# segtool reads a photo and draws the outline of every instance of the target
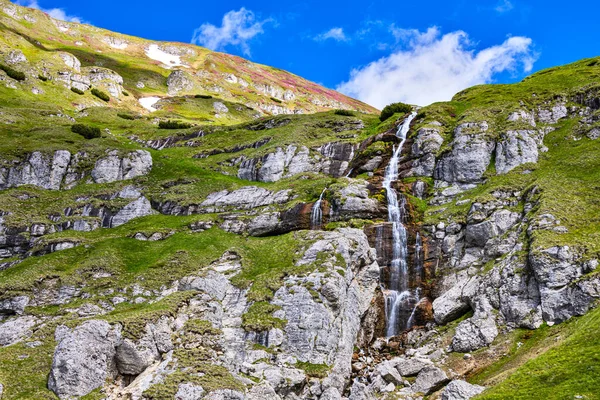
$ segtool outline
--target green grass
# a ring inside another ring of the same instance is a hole
[[[582,317],[574,318],[567,322],[553,327],[543,327],[531,333],[520,349],[513,349],[514,353],[499,364],[474,377],[473,381],[484,383],[496,374],[501,374],[503,370],[513,367],[510,363],[516,359],[527,360],[505,379],[476,398],[480,400],[505,399],[572,399],[576,398],[591,399],[600,399],[600,337],[597,333],[600,328],[600,309],[595,309]],[[544,352],[538,355],[540,350]]]

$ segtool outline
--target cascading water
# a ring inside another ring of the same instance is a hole
[[[322,203],[323,197],[327,189],[325,188],[319,197],[318,201],[314,203],[311,212],[310,227],[312,230],[321,229],[323,216]]]
[[[408,322],[412,320],[409,316],[405,322],[401,321],[400,314],[412,309],[419,296],[418,291],[411,291],[409,287],[408,266],[407,258],[408,254],[407,233],[405,226],[405,199],[403,195],[399,197],[392,184],[398,179],[398,163],[412,120],[416,117],[416,112],[412,112],[398,128],[396,135],[400,138],[400,144],[394,149],[393,154],[385,171],[383,186],[386,190],[388,207],[388,220],[392,225],[392,255],[388,275],[384,289],[386,321],[386,335],[390,337],[395,335],[400,331],[409,327]]]

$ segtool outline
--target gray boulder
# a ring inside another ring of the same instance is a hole
[[[477,385],[474,385],[462,380],[452,380],[444,389],[441,396],[442,400],[468,400],[484,391],[485,387]]]
[[[171,73],[167,79],[168,94],[172,96],[178,94],[179,92],[192,90],[193,86],[193,81],[190,76],[185,72],[180,70],[176,70]]]
[[[6,346],[14,344],[21,341],[32,334],[32,328],[37,324],[37,319],[32,316],[22,316],[10,320],[1,324],[0,327],[0,346]]]
[[[150,201],[145,197],[143,196],[128,204],[123,208],[119,210],[117,214],[113,216],[110,222],[110,227],[117,227],[124,224],[133,219],[139,217],[150,215],[156,213],[152,209]]]
[[[46,189],[59,190],[62,183],[71,159],[71,153],[65,150],[58,150],[51,156],[38,151],[31,153],[26,161],[20,162],[10,167],[0,167],[0,189],[2,189],[24,185],[34,185]]]
[[[263,188],[252,186],[248,186],[232,191],[223,190],[219,192],[211,193],[201,205],[207,212],[216,212],[226,210],[230,208],[235,209],[248,209],[275,204],[281,204],[287,202],[290,197],[290,190],[283,190],[275,193]]]
[[[15,49],[17,50],[11,50],[7,56],[5,57],[6,63],[11,64],[18,64],[27,62],[27,59],[21,50]]]
[[[15,314],[19,315],[23,314],[25,308],[29,303],[30,300],[28,296],[18,296],[10,298],[0,301],[0,314],[11,315]]]
[[[402,377],[407,377],[414,376],[420,373],[425,367],[433,366],[433,362],[428,359],[411,358],[409,359],[401,358],[397,360],[396,368]]]
[[[213,108],[217,114],[224,114],[229,112],[229,110],[226,105],[221,102],[213,102]]]
[[[201,386],[198,386],[191,383],[183,383],[179,384],[177,394],[176,392],[175,398],[178,400],[197,400],[202,398],[205,391]]]
[[[495,146],[494,142],[487,140],[485,136],[488,126],[486,122],[479,123],[465,123],[458,126],[455,131],[455,138],[452,143],[452,150],[438,161],[434,173],[435,179],[453,183],[476,183],[480,182],[491,161],[491,156]]]
[[[411,150],[412,155],[415,159],[412,165],[412,176],[432,176],[435,168],[436,155],[443,143],[443,139],[439,133],[439,130],[434,128],[422,128],[418,131]]]
[[[449,380],[445,372],[439,368],[432,366],[425,368],[418,374],[414,384],[410,387],[414,393],[422,393],[426,395],[430,394],[441,388]]]
[[[499,174],[505,174],[519,165],[527,163],[536,163],[538,159],[538,146],[542,145],[543,134],[537,132],[532,130],[520,130],[518,131],[510,131],[506,132],[497,144],[496,151],[496,172]]]
[[[54,392],[59,398],[63,399],[84,396],[93,390],[102,386],[108,378],[112,378],[116,372],[115,360],[116,346],[120,340],[120,331],[112,329],[106,321],[92,320],[85,322],[71,331],[67,328],[57,329],[57,338],[59,342],[55,350],[48,382],[48,388]]]
[[[93,180],[97,183],[108,183],[123,180],[132,179],[136,177],[148,174],[152,167],[152,158],[149,152],[145,150],[137,150],[130,153],[121,158],[116,150],[108,151],[107,156],[96,161],[95,166],[91,173]]]

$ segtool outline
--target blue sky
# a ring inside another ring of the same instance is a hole
[[[449,99],[455,92],[474,84],[492,82],[513,82],[536,70],[600,55],[597,15],[600,11],[600,2],[589,0],[570,2],[552,0],[420,1],[266,1],[202,1],[172,0],[168,2],[105,0],[98,2],[75,0],[20,0],[19,4],[41,8],[63,19],[78,19],[106,29],[151,39],[187,42],[194,40],[197,44],[248,58],[255,62],[282,68],[329,87],[337,89],[379,107],[393,101],[404,101],[424,105],[433,101]]]

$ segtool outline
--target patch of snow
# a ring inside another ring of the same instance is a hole
[[[157,111],[157,109],[153,107],[161,98],[159,97],[144,97],[146,98],[141,98],[138,100],[141,106],[151,112]]]
[[[171,67],[182,66],[187,66],[181,62],[180,56],[170,54],[160,49],[158,45],[152,43],[146,50],[146,55],[150,58],[157,61],[161,62],[165,68],[170,69]]]

